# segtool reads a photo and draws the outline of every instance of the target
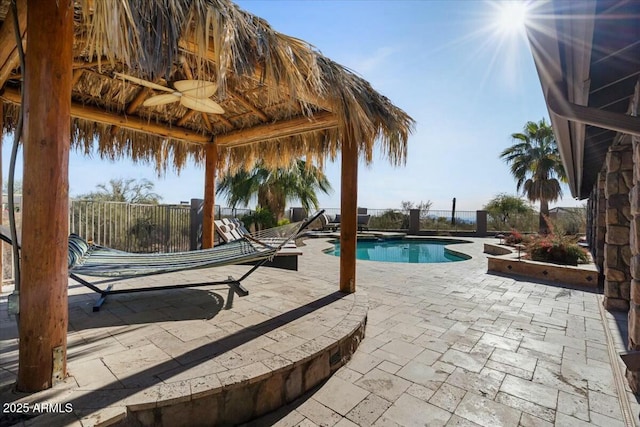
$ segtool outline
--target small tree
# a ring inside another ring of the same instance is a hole
[[[158,235],[162,229],[161,224],[165,223],[164,218],[154,214],[155,207],[150,210],[148,206],[137,206],[136,211],[130,211],[126,205],[115,208],[109,215],[87,216],[84,206],[97,201],[99,205],[105,202],[118,202],[139,205],[157,205],[161,198],[158,194],[153,192],[154,183],[145,179],[139,180],[118,178],[120,179],[112,179],[107,183],[98,184],[95,191],[75,196],[81,203],[74,203],[72,213],[77,230],[71,231],[78,232],[87,227],[91,230],[84,237],[93,240],[95,231],[100,230],[95,237],[109,241],[111,246],[136,252],[148,248],[155,242],[164,242],[164,236]],[[130,247],[127,242],[135,242]],[[126,231],[121,228],[126,226]]]
[[[510,195],[504,193],[500,193],[488,202],[484,207],[494,221],[498,222],[501,228],[509,228],[508,222],[512,216],[530,214],[534,211],[522,198]]]
[[[77,196],[78,199],[87,200],[125,202],[137,204],[158,204],[162,197],[153,192],[154,187],[154,183],[146,179],[141,179],[139,182],[134,179],[127,179],[119,178],[117,179],[112,179],[107,183],[101,183],[96,186],[97,190],[89,193],[82,194]]]
[[[432,206],[432,202],[428,199],[426,202],[422,201],[416,204],[416,203],[409,201],[401,201],[401,208],[404,213],[408,215],[410,210],[415,209],[420,210],[420,218],[423,219],[427,217],[430,210]]]

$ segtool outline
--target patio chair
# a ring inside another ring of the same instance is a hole
[[[341,219],[341,215],[337,213],[333,220],[330,220],[330,221],[323,225],[323,230],[325,230],[336,231],[340,226]]]
[[[220,237],[221,240],[225,243],[231,242],[236,240],[241,239],[244,234],[247,234],[246,229],[238,227],[237,223],[233,222],[229,219],[221,219],[219,220],[214,220],[214,226],[216,231]]]
[[[357,225],[358,231],[368,230],[369,220],[370,222],[371,215],[365,214],[358,214],[357,221]]]
[[[367,214],[357,214],[357,227],[358,231],[368,230],[368,226],[371,216]],[[335,218],[331,221],[323,225],[323,230],[327,230],[336,231],[340,228],[341,222],[341,215],[337,214]]]
[[[90,244],[79,236],[73,234],[69,237],[68,252],[68,271],[71,278],[100,295],[92,310],[98,311],[108,295],[170,289],[215,285],[225,285],[230,288],[225,309],[232,306],[234,293],[241,297],[250,294],[240,283],[257,269],[272,258],[287,243],[298,236],[322,211],[304,221],[272,229],[274,234],[287,235],[276,245],[262,241],[247,233],[241,238],[213,248],[189,252],[142,254],[125,252],[102,246]],[[106,277],[122,279],[221,266],[244,264],[249,262],[257,262],[243,275],[237,279],[230,276],[225,280],[123,289],[113,289],[113,283],[109,284],[105,290],[78,276]],[[3,226],[0,230],[0,238],[8,243],[12,243],[7,228]]]

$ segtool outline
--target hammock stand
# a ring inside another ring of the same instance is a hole
[[[323,211],[321,211],[301,222],[261,231],[255,235],[247,234],[235,241],[220,245],[210,249],[173,253],[138,254],[121,251],[97,245],[90,245],[82,238],[73,234],[69,237],[69,277],[100,295],[93,307],[94,312],[99,311],[109,295],[219,285],[228,286],[229,290],[225,309],[232,308],[234,293],[240,297],[247,296],[250,292],[240,284],[260,267],[273,258],[280,249],[301,234]],[[248,262],[256,262],[247,272],[237,279],[231,276],[224,280],[122,289],[113,289],[115,283],[110,283],[104,290],[78,275],[98,277],[131,278],[220,266],[244,264]],[[10,244],[11,240],[3,226],[0,230],[0,238]]]

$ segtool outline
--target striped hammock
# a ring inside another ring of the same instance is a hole
[[[253,233],[246,233],[236,240],[209,249],[172,253],[155,253],[147,254],[131,253],[97,245],[91,245],[81,237],[73,234],[69,237],[68,265],[69,273],[89,276],[126,278],[229,265],[239,264],[272,259],[276,253],[299,235],[318,215],[317,214],[304,221],[289,224]]]
[[[68,269],[70,277],[100,295],[92,309],[98,311],[108,295],[116,294],[212,285],[225,285],[229,287],[226,309],[231,307],[234,293],[245,297],[249,292],[241,286],[241,282],[267,261],[273,258],[277,252],[296,237],[324,211],[320,211],[304,221],[263,231],[257,235],[245,234],[239,239],[210,249],[173,253],[162,253],[142,254],[125,252],[97,245],[91,245],[81,237],[73,234],[69,237],[68,252]],[[77,275],[100,277],[128,278],[197,269],[256,262],[252,268],[238,279],[231,277],[222,280],[199,283],[191,283],[120,289],[113,289],[114,283],[110,283],[104,290]],[[12,243],[7,228],[0,226],[0,239]]]
[[[130,253],[95,245],[88,245],[86,241],[78,236],[72,235],[69,239],[69,273],[89,276],[126,278],[220,266],[238,264],[272,258],[280,247],[260,243],[246,239],[237,240],[211,249],[172,253],[156,253],[148,254]]]

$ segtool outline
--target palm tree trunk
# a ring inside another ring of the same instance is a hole
[[[547,219],[549,215],[549,204],[547,200],[541,200],[540,203],[539,227],[539,234],[544,235],[548,234],[550,232],[549,227],[547,223]]]

